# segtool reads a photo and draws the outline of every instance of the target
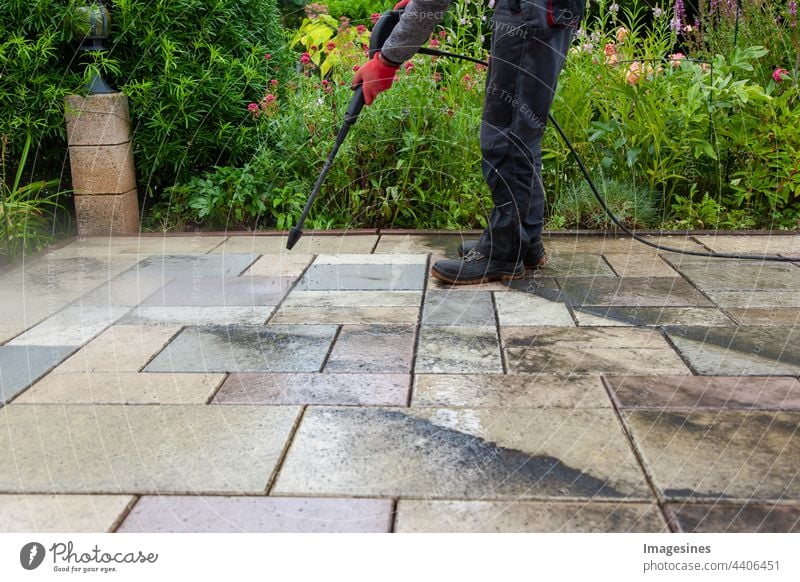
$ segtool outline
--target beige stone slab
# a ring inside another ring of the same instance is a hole
[[[466,501],[428,501],[403,499],[398,502],[395,532],[402,533],[524,533],[528,532],[567,533],[668,533],[669,529],[657,505],[637,503],[559,502],[512,501],[508,502]]]
[[[140,221],[137,190],[135,188],[127,192],[97,195],[74,195],[74,201],[78,236],[108,236],[131,235],[138,232]]]
[[[732,326],[736,324],[720,310],[713,308],[679,307],[641,307],[588,306],[574,308],[575,317],[581,327],[669,326],[682,325],[721,326]]]
[[[125,255],[135,255],[140,259],[153,255],[192,254],[204,254],[221,245],[229,237],[216,235],[203,235],[197,234],[192,236],[164,235],[148,235],[121,237],[113,237],[103,236],[83,238],[52,252],[45,256],[68,257],[91,257]]]
[[[54,371],[23,393],[14,403],[23,404],[206,404],[225,378],[225,374],[177,373],[95,372],[58,372]]]
[[[709,411],[680,412],[656,411],[623,411],[623,417],[642,456],[645,468],[652,477],[654,484],[668,500],[716,501],[737,502],[800,501],[800,481],[797,477],[800,466],[799,412]]]
[[[270,323],[325,324],[412,324],[416,322],[419,316],[419,307],[323,307],[319,308],[309,307],[280,307],[270,320]]]
[[[163,325],[167,326],[180,325],[194,326],[217,325],[251,325],[264,324],[276,308],[272,306],[181,306],[169,307],[161,306],[159,307],[139,307],[134,309],[119,322],[123,324],[150,326]]]
[[[518,499],[557,498],[565,500],[585,499],[650,500],[651,493],[614,412],[608,409],[586,410],[527,409],[523,410],[397,408],[308,407],[271,494],[423,497],[427,499]]]
[[[293,406],[278,407],[182,405],[139,406],[95,405],[10,405],[0,409],[0,484],[0,492],[51,493],[264,494],[301,408]]]
[[[87,96],[69,95],[65,98],[65,118],[69,145],[119,144],[129,141],[131,133],[129,108],[127,96],[119,92],[108,94],[96,94]]]
[[[122,317],[130,310],[126,307],[112,307],[104,306],[98,307],[76,304],[67,307],[10,341],[9,345],[68,346],[77,346],[86,343]]]
[[[378,239],[378,235],[323,235],[305,234],[291,251],[286,249],[287,236],[268,236],[236,235],[232,236],[222,245],[214,250],[215,253],[237,253],[268,254],[286,256],[303,256],[323,254],[338,254],[345,253],[370,254]]]
[[[718,291],[712,290],[707,292],[708,297],[719,306],[723,308],[800,308],[800,294],[797,290],[779,291]]]
[[[575,323],[566,304],[527,293],[507,292],[495,292],[495,302],[500,326],[543,326],[574,327]]]
[[[95,289],[79,298],[76,303],[86,305],[104,305],[120,307],[135,307],[172,280],[170,278],[158,276],[142,276],[144,277],[115,278],[103,283]]]
[[[672,349],[603,348],[564,348],[542,347],[533,349],[513,348],[505,350],[509,373],[520,374],[593,375],[598,374],[637,375],[690,374],[689,370],[681,359]]]
[[[137,372],[181,330],[182,326],[178,325],[164,326],[116,325],[110,327],[56,368],[55,372]]]
[[[420,254],[402,254],[398,253],[386,254],[358,254],[357,253],[336,255],[330,254],[320,254],[314,259],[314,264],[339,265],[349,265],[353,264],[366,265],[385,265],[389,264],[406,265],[425,265],[427,262],[427,257]]]
[[[611,404],[599,376],[521,376],[498,374],[419,374],[415,377],[412,406],[430,406],[510,409],[528,408],[609,408]]]
[[[725,311],[740,325],[745,326],[790,327],[800,327],[800,309],[794,308],[729,308]]]
[[[597,348],[626,349],[630,348],[643,349],[662,349],[670,347],[659,330],[653,329],[637,329],[615,328],[604,329],[528,327],[507,326],[501,328],[502,346],[509,348],[553,348],[579,350]]]
[[[28,495],[0,495],[0,532],[5,533],[105,533],[112,532],[134,501],[135,497],[126,495]]]
[[[715,235],[696,236],[697,240],[717,252],[751,253],[760,255],[767,254],[783,254],[793,256],[800,256],[800,235],[794,234],[790,235],[780,234],[768,235],[745,236],[741,235]]]
[[[262,256],[241,275],[244,276],[267,277],[288,277],[299,278],[311,263],[313,259],[312,255],[274,254],[268,254]]]
[[[135,170],[133,158],[133,142],[129,142],[116,145],[97,145],[69,146],[70,164],[73,188],[75,195],[94,194],[122,194],[136,189]]]
[[[462,235],[457,233],[440,235],[420,233],[421,234],[382,234],[375,250],[375,254],[382,253],[412,253],[446,255],[450,258],[456,258],[458,246],[465,240],[478,240],[479,233]]]
[[[281,306],[288,307],[314,307],[318,308],[333,307],[414,307],[419,308],[422,300],[422,293],[418,291],[306,291],[294,289],[285,299]]]
[[[548,253],[593,253],[597,254],[616,253],[654,254],[662,252],[655,248],[639,242],[629,237],[620,237],[612,235],[605,236],[601,235],[596,236],[579,234],[567,235],[543,235],[543,241]],[[644,236],[645,240],[659,245],[672,247],[684,250],[704,251],[705,249],[691,238],[683,235],[662,235],[658,236]]]
[[[677,272],[657,254],[644,253],[640,252],[622,253],[604,252],[603,255],[619,277],[663,277],[678,276]]]

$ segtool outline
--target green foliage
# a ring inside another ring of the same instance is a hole
[[[11,182],[7,182],[6,154],[9,141],[6,135],[0,136],[0,240],[0,256],[6,256],[13,260],[18,258],[27,252],[39,250],[54,239],[52,231],[48,232],[53,222],[55,210],[62,208],[57,200],[64,192],[52,192],[58,185],[58,180],[36,181],[22,185],[22,179],[32,142],[32,134],[28,132],[20,151],[20,156],[17,169]]]
[[[355,23],[358,22],[367,24],[371,15],[375,13],[381,13],[390,8],[396,3],[391,0],[329,0],[320,2],[327,6],[329,15],[338,20],[341,17],[346,17]]]

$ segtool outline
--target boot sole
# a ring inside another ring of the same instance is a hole
[[[485,276],[478,280],[463,281],[465,280],[452,279],[432,269],[431,271],[431,275],[438,280],[453,285],[474,285],[497,281],[507,281],[521,279],[524,275],[524,271],[518,274],[514,274],[493,276]]]

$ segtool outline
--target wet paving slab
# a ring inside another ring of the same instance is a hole
[[[794,308],[792,309],[800,308],[800,294],[796,290],[786,291],[753,291],[749,290],[743,291],[724,291],[710,290],[705,293],[715,304],[722,308]]]
[[[504,502],[476,501],[434,501],[401,499],[398,503],[395,531],[402,533],[558,533],[590,533],[597,532],[620,533],[665,533],[669,531],[658,506],[654,504],[605,502],[516,501]]]
[[[77,346],[7,346],[0,346],[0,405],[9,402],[38,379],[65,359],[76,350]]]
[[[223,278],[240,276],[259,256],[254,254],[229,254],[212,254],[190,255],[182,254],[156,255],[145,258],[121,275],[122,278],[141,277],[164,277],[185,278],[216,277]]]
[[[238,235],[230,237],[222,244],[214,248],[212,252],[216,254],[231,254],[246,253],[264,255],[276,255],[284,257],[300,257],[325,253],[330,254],[371,253],[378,239],[378,234],[359,234],[337,235],[306,233],[300,239],[291,251],[286,248],[287,236]]]
[[[301,255],[283,254],[279,255],[271,254],[267,254],[262,256],[251,265],[241,276],[268,277],[282,277],[299,278],[311,263],[314,257],[310,255]]]
[[[295,289],[284,300],[281,307],[324,308],[347,307],[419,307],[422,301],[422,291],[304,291]]]
[[[677,532],[708,533],[800,533],[800,505],[760,504],[756,503],[740,504],[717,503],[711,504],[667,503],[664,510]]]
[[[495,302],[500,326],[543,326],[574,327],[575,323],[569,309],[564,303],[548,299],[534,294],[513,292],[495,292]]]
[[[329,358],[325,365],[324,372],[350,372],[395,373],[410,374],[413,359],[416,327],[405,325],[344,325],[341,329]]]
[[[545,247],[548,251],[564,253],[588,253],[603,254],[607,253],[650,254],[662,253],[669,257],[671,253],[660,251],[653,247],[637,241],[631,237],[623,237],[612,235],[589,235],[576,233],[570,234],[552,234],[544,233],[543,238]],[[701,251],[706,250],[690,237],[683,235],[647,235],[642,238],[651,243],[684,250]]]
[[[800,411],[771,412],[761,411],[696,411],[690,412],[668,411],[624,410],[623,418],[654,484],[666,500],[677,501],[747,502],[752,500],[767,501],[800,501],[800,481],[796,477],[800,468]]]
[[[108,328],[57,367],[55,372],[139,372],[181,329],[181,325],[160,326],[122,325],[118,324]]]
[[[538,270],[542,276],[571,278],[580,277],[615,277],[616,275],[607,262],[600,255],[590,254],[576,254],[568,253],[548,252],[548,261],[546,266]]]
[[[606,380],[615,405],[621,409],[682,410],[800,410],[800,381],[794,378],[768,376],[764,377],[754,376],[608,376]]]
[[[201,235],[180,236],[170,235],[166,236],[94,237],[85,237],[71,243],[67,246],[52,252],[56,256],[98,256],[133,255],[204,254],[211,251],[227,240],[228,236],[210,235]]]
[[[297,288],[303,291],[326,290],[421,290],[424,286],[426,271],[425,265],[402,264],[312,264],[300,280]]]
[[[562,374],[585,375],[608,374],[627,375],[650,374],[688,374],[689,370],[678,355],[669,345],[657,329],[616,327],[598,328],[535,328],[510,327],[500,329],[509,373],[520,374]]]
[[[336,333],[337,326],[289,325],[271,325],[267,326],[219,326],[187,327],[148,364],[144,371],[151,372],[313,372],[320,370]]]
[[[146,326],[165,326],[178,325],[201,326],[226,325],[251,325],[264,324],[275,310],[275,306],[162,306],[160,307],[141,307],[131,310],[126,316],[119,320],[119,324]]]
[[[716,308],[694,307],[643,307],[584,306],[574,308],[573,312],[578,325],[583,327],[604,326],[669,326],[692,325],[721,326],[736,326],[735,322],[722,311]]]
[[[395,235],[387,234],[381,236],[375,250],[375,254],[388,253],[397,253],[406,254],[410,253],[433,254],[440,254],[453,258],[457,257],[457,250],[464,240],[477,240],[481,234],[465,234],[423,235]]]
[[[678,271],[692,283],[702,290],[715,290],[719,291],[732,290],[756,290],[760,291],[777,290],[790,290],[800,288],[800,269],[790,264],[733,260],[685,258],[676,259],[672,258],[673,263]]]
[[[612,405],[599,376],[542,376],[490,374],[419,374],[415,375],[412,406],[512,409],[529,408],[608,408]]]
[[[419,307],[370,307],[366,306],[312,307],[303,307],[281,306],[270,319],[269,324],[332,324],[355,325],[383,324],[387,325],[408,324],[416,324],[419,317]]]
[[[800,375],[800,353],[796,348],[800,339],[800,331],[792,328],[740,327],[735,328],[723,327],[671,327],[666,330],[671,341],[698,375]]]
[[[475,291],[444,290],[440,291],[429,291],[425,296],[422,318],[422,324],[426,326],[456,326],[479,327],[484,326],[497,327],[497,322],[491,292],[485,291]]]
[[[504,373],[503,364],[496,327],[447,327],[423,326],[420,331],[415,368],[415,373]]]
[[[627,278],[632,277],[675,277],[679,274],[659,255],[654,253],[644,254],[646,253],[608,252],[604,252],[603,256],[618,276]]]
[[[78,346],[87,342],[120,319],[131,309],[127,307],[111,307],[105,306],[97,307],[76,304],[68,306],[9,341],[7,345],[27,345],[56,346],[71,345]]]
[[[277,495],[327,495],[424,497],[428,499],[532,499],[557,497],[564,500],[580,499],[651,500],[651,492],[613,412],[609,410],[507,410],[367,408],[309,407],[305,414],[271,493]]]
[[[389,533],[393,519],[393,502],[387,499],[288,498],[248,496],[233,497],[213,496],[142,496],[117,531],[123,533],[235,533],[240,532],[263,533]]]
[[[225,379],[225,374],[166,373],[106,372],[68,372],[62,373],[55,371],[47,375],[18,397],[13,403],[18,404],[206,404]]]
[[[294,283],[296,279],[273,277],[254,277],[233,277],[229,278],[209,277],[175,278],[141,303],[141,307],[202,306],[273,306],[278,305]]]
[[[45,494],[15,495],[0,494],[0,533],[112,533],[135,500],[134,496],[124,495],[49,495]]]
[[[742,326],[788,327],[796,328],[800,326],[800,309],[774,308],[769,309],[765,308],[727,308],[726,311],[733,320],[738,324]]]
[[[572,305],[589,306],[652,307],[713,307],[712,303],[701,293],[686,281],[678,277],[622,278],[594,277],[585,279],[572,277],[559,280],[564,296]]]
[[[377,373],[365,374],[337,373],[257,374],[235,373],[229,375],[213,400],[212,404],[301,405],[401,406],[408,404],[411,376],[407,374],[381,374]]]
[[[205,406],[174,406],[12,405],[0,409],[0,423],[9,429],[0,432],[0,491],[11,493],[85,493],[264,494],[300,411],[299,407]]]
[[[758,255],[769,254],[782,254],[790,256],[800,256],[800,235],[771,234],[766,236],[730,235],[700,235],[695,237],[700,243],[717,252],[734,252],[749,253]]]

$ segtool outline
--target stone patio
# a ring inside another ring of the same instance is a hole
[[[224,235],[152,236],[74,240],[0,273],[0,531],[9,532],[431,532],[519,532],[800,531],[800,264],[714,260],[661,252],[626,238],[572,234],[546,236],[550,264],[518,281],[449,288],[428,277],[431,261],[455,254],[461,235],[423,233],[307,234],[290,253],[282,236]],[[800,235],[719,234],[652,238],[657,242],[686,249],[800,255]]]

